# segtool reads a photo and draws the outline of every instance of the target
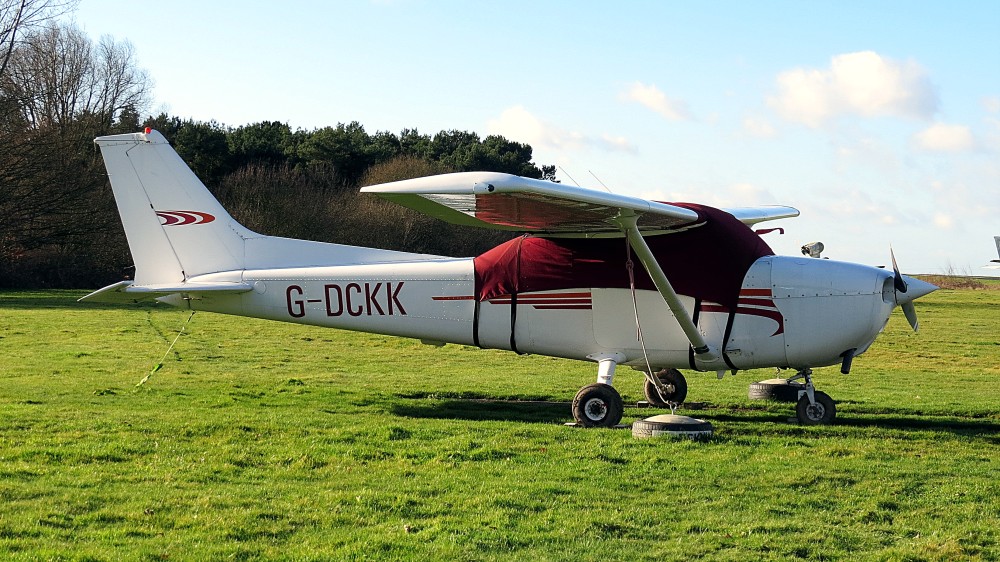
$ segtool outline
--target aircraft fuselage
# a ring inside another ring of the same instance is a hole
[[[320,326],[578,359],[619,352],[626,358],[620,364],[646,367],[637,333],[632,294],[629,289],[584,287],[506,295],[477,302],[473,260],[448,258],[379,264],[252,270],[202,276],[208,281],[237,274],[254,289],[242,294],[202,294],[193,300],[165,299],[174,304],[187,304],[194,309]],[[684,304],[711,347],[721,352],[718,359],[708,363],[694,357],[687,339],[657,291],[636,290],[635,298],[648,359],[655,368],[695,368],[699,370],[747,369],[765,367],[805,368],[840,363],[845,353],[859,354],[865,351],[886,324],[894,305],[892,272],[862,265],[802,257],[769,256],[757,259],[744,278],[736,311],[681,295]]]

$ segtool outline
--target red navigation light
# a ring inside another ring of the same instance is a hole
[[[150,132],[152,131],[151,127],[145,127],[144,132],[146,134],[152,133]]]

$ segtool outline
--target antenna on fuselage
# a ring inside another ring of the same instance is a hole
[[[581,187],[579,183],[563,168],[560,166],[558,166],[559,170],[569,178],[577,187]]]
[[[588,170],[588,174],[589,173],[601,184],[604,189],[610,193],[614,193],[603,183],[605,182],[601,181],[599,177],[590,170]]]

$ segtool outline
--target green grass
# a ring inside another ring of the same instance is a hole
[[[708,442],[634,439],[628,430],[586,430],[564,427],[573,394],[596,377],[595,365],[454,346],[432,348],[407,340],[197,313],[159,371],[136,387],[164,353],[189,313],[161,307],[116,308],[77,304],[78,292],[0,293],[0,560],[410,559],[435,560],[995,560],[1000,558],[1000,290],[941,290],[918,302],[922,331],[914,336],[900,314],[848,377],[831,368],[817,370],[817,385],[839,401],[836,425],[804,428],[788,422],[791,406],[747,401],[747,384],[773,376],[773,371],[756,371],[717,381],[712,373],[689,373],[689,400],[706,404],[704,409],[684,412],[712,421],[716,435]],[[622,369],[616,382],[627,401],[640,399],[640,374]],[[626,421],[648,416],[652,411],[628,408]]]

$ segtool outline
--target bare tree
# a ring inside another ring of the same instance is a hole
[[[91,109],[94,113],[107,116],[112,119],[106,123],[110,125],[126,109],[136,110],[145,109],[149,103],[152,84],[151,79],[146,71],[136,66],[136,58],[133,45],[128,41],[117,42],[111,36],[102,36],[95,51],[94,88],[94,105]]]
[[[10,58],[19,41],[20,36],[32,31],[39,26],[72,10],[78,4],[78,0],[0,0],[0,76],[4,75]]]
[[[50,24],[27,35],[11,55],[6,76],[0,76],[0,93],[18,105],[23,121],[31,128],[62,124],[84,117],[96,118],[99,123],[109,127],[123,110],[144,108],[149,99],[149,79],[145,71],[136,66],[133,47],[128,41],[118,42],[107,35],[95,46],[89,38],[76,27]]]
[[[150,86],[145,72],[136,66],[132,45],[105,37],[95,44],[76,27],[51,21],[22,34],[10,54],[5,73],[0,76],[0,217],[0,286],[48,283],[59,287],[83,282],[78,272],[100,271],[104,264],[119,263],[118,251],[124,247],[114,214],[114,207],[100,159],[91,142],[95,136],[115,132],[119,126],[135,131],[138,113],[146,108]]]

